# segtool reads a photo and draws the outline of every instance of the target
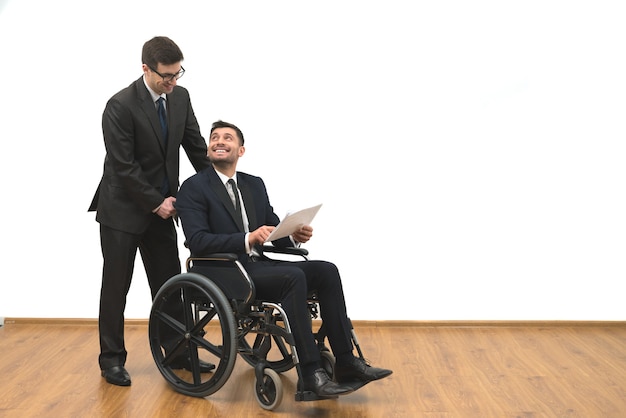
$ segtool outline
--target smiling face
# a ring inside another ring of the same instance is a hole
[[[221,127],[213,130],[209,139],[207,151],[207,155],[209,159],[217,169],[227,174],[225,171],[234,171],[239,157],[243,156],[245,149],[237,135],[234,129],[226,127]]]
[[[144,64],[142,66],[147,84],[148,84],[153,91],[158,94],[171,94],[177,83],[177,79],[175,75],[180,74],[182,67],[181,62],[169,65],[165,65],[161,63],[158,63],[157,68],[152,69],[148,65]]]

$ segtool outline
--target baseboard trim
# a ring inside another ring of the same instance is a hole
[[[426,328],[433,327],[468,328],[509,327],[626,327],[626,321],[586,320],[352,320],[353,327],[422,327]],[[94,318],[36,318],[18,317],[14,318],[4,317],[4,326],[11,325],[53,325],[60,326],[64,325],[79,326],[98,326],[98,320]],[[128,326],[148,326],[148,319],[126,319],[124,323]]]

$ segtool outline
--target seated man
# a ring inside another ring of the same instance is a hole
[[[183,183],[177,196],[176,209],[181,220],[187,244],[192,254],[198,256],[213,253],[236,253],[255,284],[258,299],[279,302],[285,311],[290,322],[300,360],[304,390],[313,392],[322,397],[331,397],[348,393],[369,382],[391,375],[391,370],[372,367],[353,355],[350,323],[347,316],[341,279],[336,265],[325,261],[275,261],[262,257],[262,246],[279,221],[271,206],[264,182],[261,178],[236,171],[238,159],[244,155],[244,138],[240,129],[232,124],[219,121],[213,124],[208,145],[208,157],[213,165],[192,176]],[[319,349],[316,344],[311,327],[307,299],[308,290],[316,290],[319,300],[321,317],[324,323],[329,343],[336,360],[334,383],[321,366]],[[305,226],[292,235],[272,242],[276,247],[288,247],[307,242],[312,236],[312,227]]]

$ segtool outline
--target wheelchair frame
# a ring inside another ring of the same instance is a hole
[[[279,303],[256,300],[254,283],[234,253],[221,253],[200,257],[188,257],[186,264],[187,272],[171,277],[158,292],[153,302],[149,322],[149,338],[151,351],[158,369],[169,384],[177,391],[188,396],[205,397],[214,393],[226,383],[234,368],[237,353],[255,369],[255,395],[260,406],[268,411],[274,409],[282,402],[283,386],[279,374],[296,367],[298,379],[295,401],[304,401],[326,399],[302,388],[302,373],[289,320]],[[314,335],[319,347],[323,366],[332,379],[334,373],[335,358],[324,343],[326,337],[323,324]],[[300,248],[279,248],[265,245],[264,252],[286,254],[308,260],[308,251]],[[312,320],[318,316],[318,301],[313,293],[308,302]],[[203,363],[212,363],[216,368],[210,373],[201,373]],[[208,271],[211,277],[194,272],[194,264],[203,264],[203,271]],[[364,358],[353,329],[352,340],[360,357]],[[274,344],[277,350],[271,353],[279,358],[267,359]],[[180,358],[186,361],[186,366],[181,369]],[[255,336],[251,342],[246,336]]]

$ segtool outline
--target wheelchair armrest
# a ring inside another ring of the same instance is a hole
[[[293,247],[287,247],[283,248],[277,247],[270,245],[263,245],[263,252],[274,253],[294,255],[303,256],[303,257],[308,255],[308,250],[303,248]]]
[[[186,261],[186,267],[188,272],[191,266],[194,261],[229,261],[233,262],[238,260],[237,254],[233,253],[213,253],[211,254],[199,256],[192,255],[188,257]]]
[[[214,253],[200,256],[191,255],[190,258],[195,260],[216,261],[234,261],[238,259],[237,254],[233,253]]]

